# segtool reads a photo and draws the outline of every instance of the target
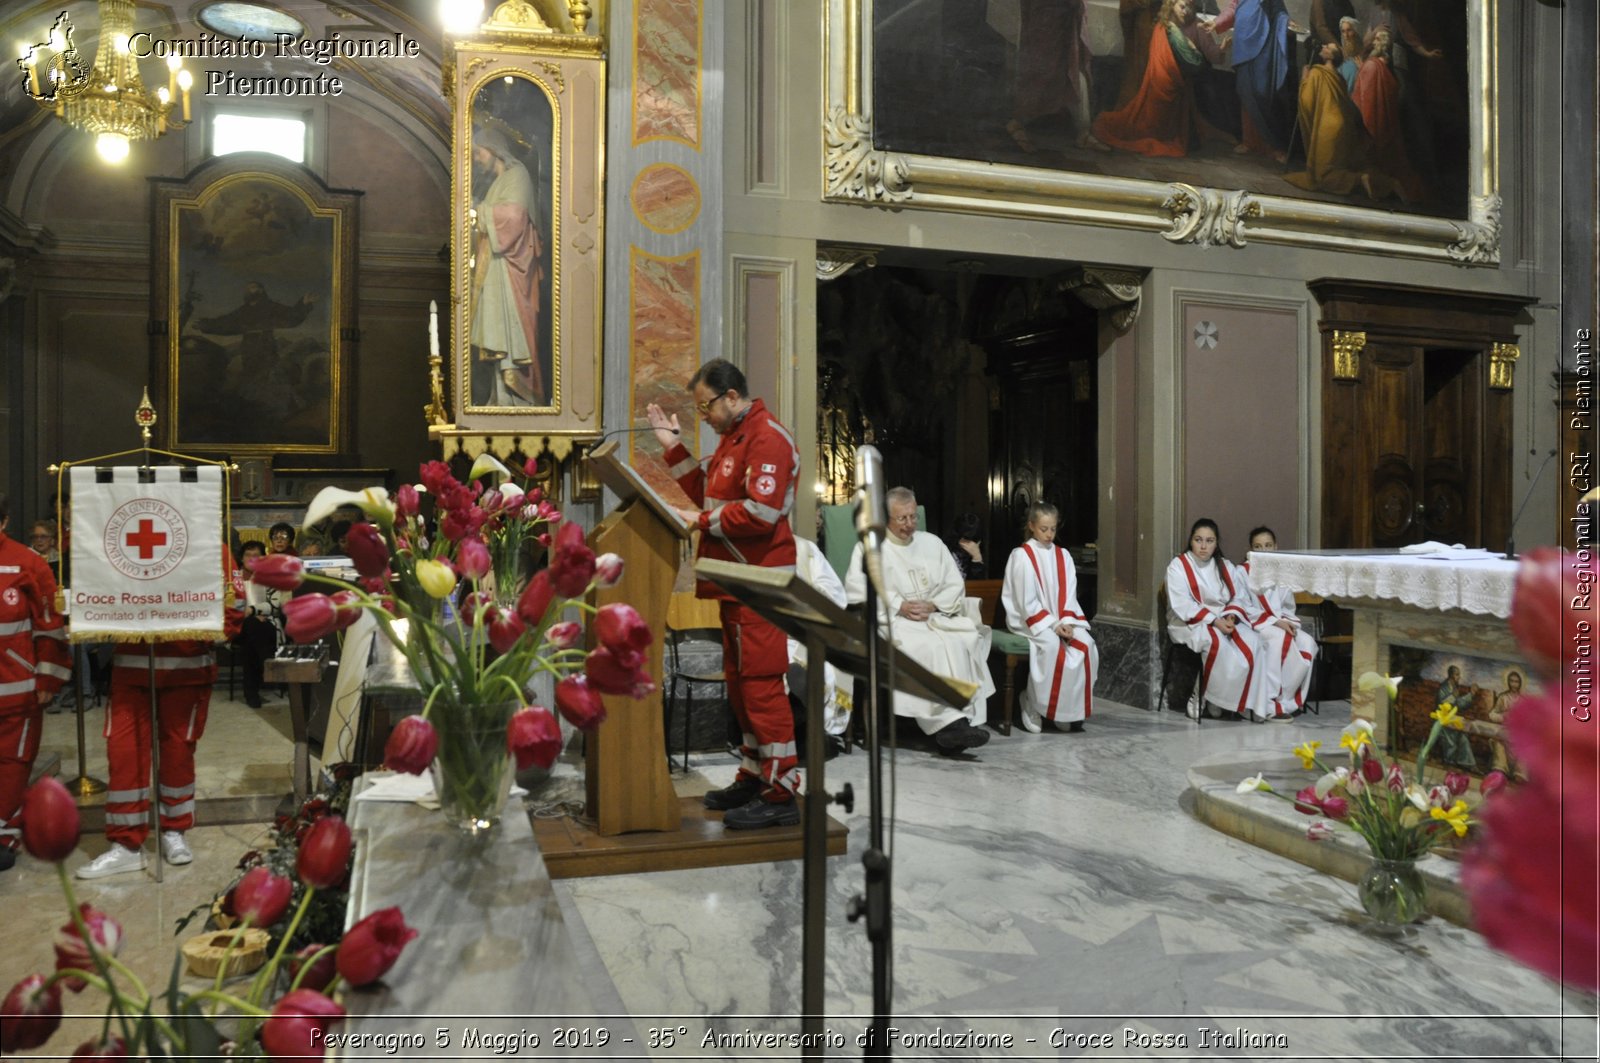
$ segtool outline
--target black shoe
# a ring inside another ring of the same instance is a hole
[[[16,859],[16,851],[8,846],[0,845],[0,873],[10,869],[14,866]]]
[[[934,734],[934,738],[940,753],[947,756],[955,756],[969,749],[976,748],[986,744],[989,739],[989,734],[987,730],[975,727],[964,719],[954,721]]]
[[[724,828],[733,830],[752,829],[776,826],[791,826],[799,823],[801,816],[798,802],[792,799],[781,802],[770,802],[759,796],[741,806],[727,811],[722,820]]]
[[[748,776],[740,776],[731,786],[707,792],[702,799],[703,807],[713,811],[722,811],[738,809],[747,804],[760,793],[764,785],[759,778]]]
[[[255,694],[245,694],[244,701],[247,706],[252,709],[262,709],[263,703],[259,695]]]
[[[1078,720],[1070,723],[1067,729],[1069,733],[1082,733],[1084,730],[1084,721]]]

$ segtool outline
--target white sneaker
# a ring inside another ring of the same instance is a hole
[[[1191,694],[1191,696],[1186,706],[1186,714],[1190,719],[1199,720],[1201,716],[1201,708],[1198,690]]]
[[[178,831],[163,831],[161,835],[161,845],[164,858],[167,863],[173,865],[185,865],[191,863],[193,859],[193,853],[187,844],[183,833]]]
[[[1027,731],[1034,734],[1042,733],[1042,717],[1024,700],[1020,705],[1020,718],[1021,726]]]
[[[76,877],[82,879],[96,879],[124,873],[142,870],[146,866],[144,853],[140,850],[134,850],[113,842],[107,851],[76,871]]]

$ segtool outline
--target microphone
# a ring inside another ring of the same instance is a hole
[[[864,445],[857,448],[855,457],[857,498],[856,525],[858,537],[865,541],[884,535],[887,528],[881,453],[873,445]]]
[[[646,426],[648,427],[628,428],[622,428],[603,433],[596,445],[597,446],[609,438],[623,434],[632,434],[657,431],[655,427]],[[676,435],[681,436],[681,429],[666,429]]]
[[[1533,478],[1508,531],[1508,536],[1505,554],[1505,559],[1514,561],[1517,557],[1514,546],[1515,529],[1532,497],[1535,489],[1543,472],[1553,458],[1557,453],[1557,449],[1552,447]]]

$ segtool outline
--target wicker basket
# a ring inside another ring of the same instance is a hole
[[[227,961],[227,978],[254,972],[264,964],[270,937],[266,931],[258,928],[250,928],[242,931],[227,930],[206,932],[189,939],[182,945],[182,952],[186,959],[189,973],[199,977],[212,978],[221,970],[225,957]]]

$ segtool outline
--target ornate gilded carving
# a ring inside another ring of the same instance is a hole
[[[568,0],[567,7],[572,24],[576,32],[585,34],[587,25],[592,15],[592,9],[587,0]]]
[[[1101,267],[1084,266],[1074,268],[1062,277],[1059,286],[1061,291],[1069,291],[1081,301],[1092,308],[1112,311],[1109,322],[1119,334],[1128,332],[1136,321],[1142,306],[1142,287],[1143,275],[1134,271]]]
[[[1210,188],[1202,188],[1183,183],[1172,183],[1172,192],[1161,204],[1171,215],[1172,225],[1162,236],[1170,241],[1180,243],[1193,243],[1201,247],[1226,245],[1242,249],[1246,244],[1242,226],[1246,219],[1263,217],[1262,203],[1245,190],[1228,191]]]
[[[1515,343],[1496,343],[1491,347],[1489,369],[1489,386],[1494,389],[1509,390],[1514,387],[1514,365],[1520,357],[1520,347]]]
[[[904,203],[912,198],[905,161],[900,155],[876,150],[873,145],[871,119],[847,111],[842,107],[834,107],[825,124],[825,197],[832,199],[850,199],[876,203]]]
[[[1502,201],[1498,193],[1473,197],[1468,221],[1454,223],[1459,238],[1446,249],[1451,259],[1462,264],[1493,264],[1499,262],[1500,250]]]
[[[545,71],[556,85],[559,92],[564,92],[566,88],[564,73],[560,65],[554,62],[546,60],[537,60],[532,64]]]
[[[552,28],[539,13],[530,0],[504,0],[494,10],[489,20],[483,24],[483,28],[491,30],[515,32],[551,32]]]
[[[816,262],[816,278],[823,282],[831,281],[843,276],[859,264],[870,269],[877,265],[877,254],[882,248],[819,245],[817,249]]]
[[[492,58],[481,56],[475,56],[468,61],[465,73],[465,80],[470,81],[474,78],[478,70],[498,62],[498,58]]]
[[[1334,359],[1332,375],[1334,380],[1358,380],[1360,371],[1360,355],[1367,342],[1366,332],[1334,330],[1332,334],[1332,346]]]

